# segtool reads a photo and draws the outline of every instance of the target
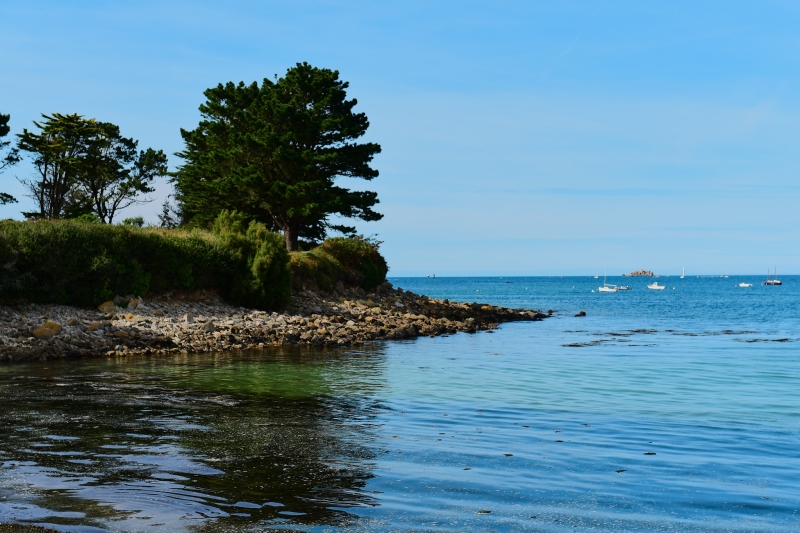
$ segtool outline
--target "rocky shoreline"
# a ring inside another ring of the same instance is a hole
[[[150,355],[253,349],[291,345],[320,346],[347,346],[392,339],[402,339],[495,329],[502,322],[539,320],[549,315],[537,311],[509,309],[491,305],[459,303],[435,299],[396,289],[386,282],[369,295],[361,289],[346,289],[340,284],[334,294],[322,294],[311,291],[296,292],[289,307],[282,313],[260,311],[230,306],[209,294],[174,295],[144,300],[130,296],[102,304],[98,309],[84,309],[67,306],[27,304],[0,306],[0,362]]]

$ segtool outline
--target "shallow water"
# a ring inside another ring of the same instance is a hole
[[[579,278],[392,279],[397,286],[433,296],[555,311],[555,317],[542,322],[505,324],[495,333],[462,334],[343,350],[288,350],[164,358],[0,367],[0,521],[29,521],[71,531],[520,531],[798,531],[800,499],[800,277],[784,277],[783,287],[735,288],[743,278],[661,278],[668,291],[647,291],[643,280],[627,280],[632,292],[597,294],[597,279]]]

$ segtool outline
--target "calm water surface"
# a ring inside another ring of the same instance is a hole
[[[555,317],[542,322],[507,324],[494,333],[462,334],[343,350],[280,350],[216,355],[0,367],[0,521],[25,521],[69,531],[636,531],[769,532],[800,531],[800,277],[784,277],[783,287],[736,288],[740,281],[760,282],[760,278],[662,278],[666,291],[646,291],[644,280],[627,280],[634,290],[613,294],[596,293],[598,280],[587,278],[497,278],[391,279],[397,286],[433,296],[555,311]]]

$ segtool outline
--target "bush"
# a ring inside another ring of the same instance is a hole
[[[118,295],[156,293],[172,290],[212,289],[233,303],[262,309],[281,308],[289,302],[291,285],[287,253],[283,247],[283,239],[260,225],[251,224],[247,231],[221,231],[211,232],[140,228],[133,226],[106,225],[72,220],[49,221],[43,220],[30,222],[0,221],[0,301],[25,300],[37,303],[52,303],[92,306]]]
[[[357,286],[370,291],[384,281],[388,270],[387,263],[378,250],[380,244],[362,237],[348,238],[329,238],[315,249],[307,252],[295,252],[291,254],[290,265],[294,284],[298,286],[309,285],[325,290],[332,290],[339,281],[348,286]]]
[[[268,230],[263,223],[252,221],[246,226],[246,218],[235,211],[231,212],[223,209],[213,226],[212,231],[218,238],[224,247],[235,255],[237,262],[246,264],[246,269],[238,272],[231,281],[231,294],[233,298],[249,306],[259,307],[258,302],[267,301],[289,301],[291,288],[291,277],[289,269],[289,255],[285,248],[283,237]]]

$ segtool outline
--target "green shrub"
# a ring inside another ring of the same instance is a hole
[[[347,238],[340,237],[328,239],[315,249],[307,252],[295,252],[291,254],[290,265],[294,282],[296,286],[311,285],[324,290],[332,290],[339,281],[348,286],[359,286],[366,290],[371,290],[384,281],[388,270],[387,263],[378,250],[379,244],[363,237]]]
[[[263,223],[252,221],[246,227],[246,220],[240,213],[223,210],[214,223],[212,230],[225,248],[233,253],[239,262],[246,264],[246,269],[239,272],[231,281],[231,295],[237,300],[254,307],[261,307],[260,302],[289,301],[291,288],[291,275],[289,269],[289,255],[285,248],[283,237],[268,230]]]
[[[127,226],[144,227],[145,222],[142,216],[127,218],[122,221],[122,226]]]
[[[0,301],[25,300],[38,303],[54,303],[92,306],[118,295],[156,293],[172,290],[213,289],[235,304],[265,309],[283,307],[289,302],[291,283],[288,266],[288,254],[283,248],[281,237],[261,227],[251,225],[246,232],[210,232],[139,228],[134,226],[105,225],[71,220],[50,221],[43,220],[30,222],[0,221]]]

